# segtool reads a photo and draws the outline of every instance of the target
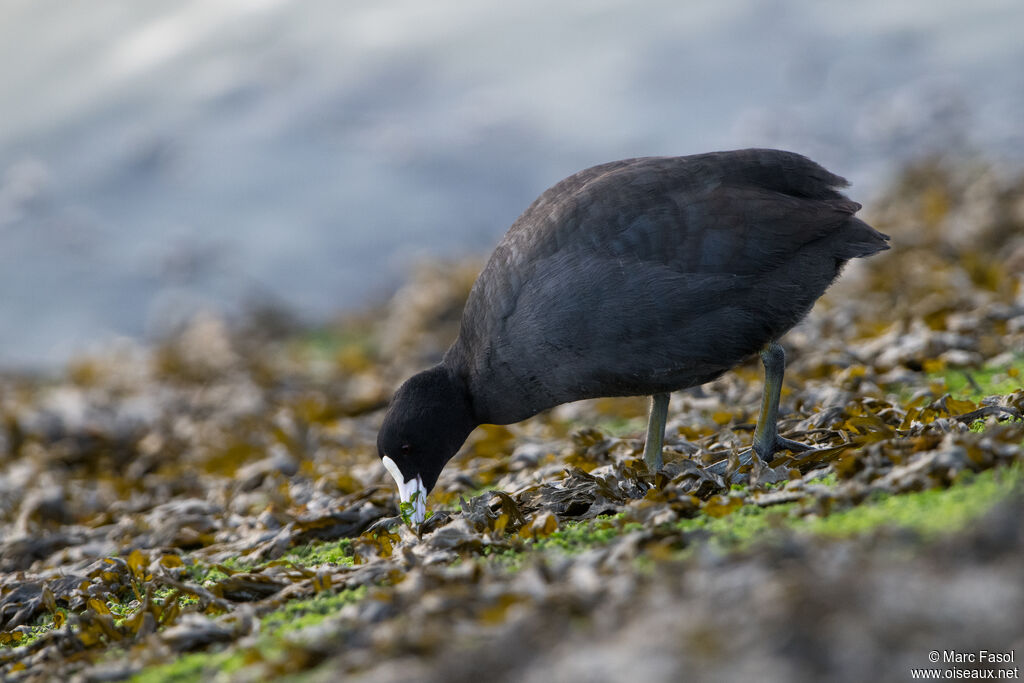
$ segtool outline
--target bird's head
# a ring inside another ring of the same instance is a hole
[[[391,401],[378,436],[378,454],[387,470],[396,481],[401,501],[412,505],[412,518],[415,523],[424,522],[426,510],[426,497],[435,485],[444,466],[455,454],[477,424],[473,418],[472,406],[464,386],[452,376],[444,366],[440,365],[411,377],[399,388]]]

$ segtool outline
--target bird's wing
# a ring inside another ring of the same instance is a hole
[[[669,265],[680,272],[745,274],[775,267],[777,260],[841,227],[861,207],[835,190],[846,182],[800,155],[772,150],[746,150],[675,158],[638,158],[602,165],[567,178],[547,191],[516,221],[494,253],[488,267],[505,270],[524,283],[532,276],[535,264],[559,252],[580,250],[601,257],[626,258]],[[504,289],[517,287],[520,282],[505,282]]]
[[[834,236],[850,221],[859,206],[835,190],[846,182],[800,155],[766,149],[686,157],[629,159],[588,169],[566,179],[542,194],[507,232],[475,284],[464,313],[460,348],[494,350],[495,341],[508,338],[511,317],[523,318],[522,301],[529,301],[531,311],[547,300],[556,310],[545,317],[553,325],[567,325],[573,314],[605,300],[625,300],[625,305],[658,305],[677,331],[735,301],[740,309],[771,303],[771,291],[785,300],[799,295],[800,285],[789,278],[776,278],[769,288],[758,286],[800,255],[824,262],[821,289],[834,277],[837,261],[851,257]],[[792,307],[800,316],[821,292],[814,292],[808,302]],[[577,300],[559,314],[558,295]],[[625,274],[617,285],[611,286],[610,268]],[[593,295],[591,305],[579,306],[589,291]],[[782,324],[792,324],[786,316],[777,316]]]

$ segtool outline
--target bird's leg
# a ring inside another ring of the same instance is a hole
[[[810,450],[809,446],[778,436],[777,425],[779,400],[785,367],[785,352],[779,344],[771,341],[760,353],[765,372],[765,382],[763,392],[761,410],[754,434],[753,451],[766,463],[771,462],[776,451],[787,450],[794,452]]]
[[[644,459],[650,472],[656,472],[662,468],[662,449],[670,395],[666,393],[657,393],[652,396],[652,403],[644,450]]]

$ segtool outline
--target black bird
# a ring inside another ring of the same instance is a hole
[[[750,149],[679,157],[634,158],[598,165],[566,178],[543,193],[511,226],[474,284],[464,309],[459,336],[439,364],[410,378],[395,393],[378,436],[378,455],[397,482],[403,502],[413,501],[415,522],[424,519],[425,499],[445,465],[477,425],[515,423],[559,404],[593,397],[653,395],[644,459],[652,470],[661,467],[661,449],[670,392],[710,382],[758,351],[767,375],[753,449],[766,462],[779,450],[806,450],[807,446],[779,437],[776,422],[785,358],[777,340],[804,317],[851,257],[865,257],[888,248],[887,237],[854,216],[861,206],[836,190],[849,184],[800,154],[770,149]]]

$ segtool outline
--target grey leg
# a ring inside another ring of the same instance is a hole
[[[759,353],[765,369],[765,380],[761,410],[754,434],[753,451],[766,463],[771,462],[776,451],[787,450],[794,452],[810,451],[810,447],[778,436],[777,425],[779,400],[785,367],[785,354],[783,348],[773,341]]]
[[[657,393],[652,396],[652,404],[644,450],[644,459],[650,472],[656,472],[661,469],[663,463],[662,458],[662,449],[670,395],[666,393]]]

